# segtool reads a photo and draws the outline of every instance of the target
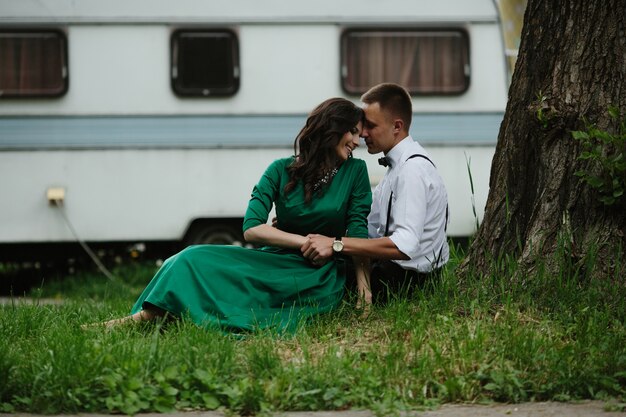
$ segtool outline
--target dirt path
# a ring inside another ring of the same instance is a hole
[[[445,405],[436,410],[401,413],[404,417],[558,417],[619,417],[626,416],[626,411],[606,411],[619,409],[624,410],[624,406],[619,407],[614,403],[608,403],[601,401],[585,401],[577,403],[557,403],[553,402],[510,404],[476,405]],[[296,412],[278,413],[272,414],[276,417],[374,417],[374,413],[367,411],[343,411],[339,412]],[[225,414],[218,412],[180,412],[165,414],[140,414],[139,417],[225,417]],[[81,414],[79,415],[64,415],[61,417],[112,417],[109,415]],[[39,417],[33,414],[17,413],[15,414],[0,414],[0,416]]]

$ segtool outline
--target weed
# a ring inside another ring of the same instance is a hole
[[[578,157],[579,160],[588,160],[593,163],[591,168],[577,171],[575,175],[598,192],[600,202],[607,206],[623,201],[626,187],[626,119],[620,120],[619,109],[610,106],[608,113],[611,120],[618,126],[615,134],[601,129],[585,120],[585,130],[572,132],[572,137],[580,142],[583,150]]]
[[[554,106],[548,104],[548,97],[544,95],[540,90],[536,96],[535,100],[529,107],[530,110],[535,112],[535,115],[538,121],[540,122],[543,129],[547,129],[549,127],[550,123],[558,114],[558,113]]]
[[[479,220],[476,208],[475,197],[475,193],[471,168],[471,157],[465,155],[466,159],[466,163],[470,185],[471,198],[472,210],[475,221],[476,231],[479,227]]]

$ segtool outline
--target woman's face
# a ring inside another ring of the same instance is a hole
[[[362,122],[360,122],[348,132],[343,135],[336,147],[336,151],[338,156],[340,160],[344,161],[348,159],[351,155],[354,149],[359,146],[360,137],[362,132]]]

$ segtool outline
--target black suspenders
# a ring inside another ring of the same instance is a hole
[[[388,236],[389,230],[390,218],[390,214],[392,205],[393,191],[391,191],[388,204],[387,217],[385,232],[384,236]],[[436,168],[435,164],[427,157],[421,154],[414,154],[407,158],[405,162],[409,160],[417,157],[425,159],[429,162]],[[446,211],[444,227],[444,231],[447,232],[447,227],[449,212],[448,205],[446,205]],[[439,257],[438,255],[437,263],[442,254],[443,245],[439,252]]]
[[[393,191],[391,191],[388,204],[387,217],[385,232],[384,236],[388,236],[389,227],[390,219],[390,215],[392,204]],[[405,162],[409,160],[417,157],[425,159],[429,162],[436,168],[435,164],[427,157],[421,154],[414,154],[407,158]],[[448,211],[448,206],[446,206],[446,217],[444,227],[444,229],[447,233]]]

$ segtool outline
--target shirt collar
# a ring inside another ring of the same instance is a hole
[[[390,163],[392,168],[399,166],[401,162],[404,152],[412,145],[410,144],[414,142],[411,136],[409,135],[398,143],[384,156],[388,159]]]

